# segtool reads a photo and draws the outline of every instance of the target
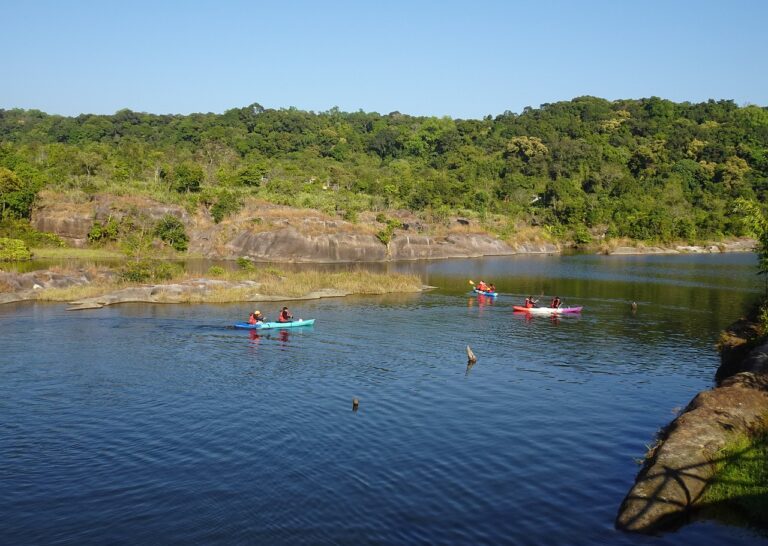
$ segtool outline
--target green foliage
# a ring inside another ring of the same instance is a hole
[[[220,223],[224,218],[237,212],[242,208],[242,202],[235,193],[227,191],[221,191],[211,207],[210,211],[215,223]]]
[[[739,215],[745,227],[757,240],[756,252],[758,259],[758,270],[759,274],[764,275],[768,274],[768,217],[760,206],[755,202],[744,199],[737,199],[734,209],[734,212]]]
[[[211,266],[208,270],[208,275],[215,277],[221,276],[225,274],[225,272],[226,272],[224,268],[219,266]]]
[[[698,503],[703,506],[717,506],[721,507],[725,504],[738,510],[745,515],[750,523],[762,526],[768,525],[768,434],[762,433],[752,437],[738,437],[720,453],[716,460],[716,473]]]
[[[170,280],[183,272],[183,267],[179,264],[149,259],[141,259],[143,260],[129,262],[123,266],[120,272],[122,280],[134,282],[164,281]]]
[[[768,109],[756,106],[740,107],[730,100],[678,104],[658,97],[611,101],[587,96],[478,120],[340,111],[306,112],[295,109],[267,109],[255,104],[218,114],[155,115],[124,110],[112,115],[83,115],[71,118],[17,109],[0,111],[0,215],[16,218],[29,218],[37,192],[44,187],[88,198],[98,193],[141,195],[185,205],[192,214],[200,206],[209,206],[216,222],[239,210],[236,204],[251,195],[282,205],[314,208],[355,222],[358,212],[407,208],[425,215],[451,217],[463,208],[484,219],[492,215],[548,226],[553,237],[566,237],[597,227],[617,236],[662,242],[740,235],[745,228],[729,213],[736,197],[768,203]]]
[[[120,226],[118,220],[110,216],[104,224],[96,220],[88,234],[88,242],[97,244],[100,243],[117,241],[120,233]]]
[[[579,225],[574,229],[573,236],[574,242],[578,245],[586,245],[592,243],[592,237],[587,228],[583,225]]]
[[[252,260],[251,260],[246,257],[238,257],[236,262],[239,268],[245,271],[255,271],[255,266]]]
[[[0,238],[0,261],[22,261],[31,259],[31,254],[30,252],[22,240],[5,238]]]
[[[9,218],[29,218],[32,206],[35,200],[38,188],[36,184],[26,183],[13,171],[7,168],[0,166],[0,219]]]
[[[379,240],[382,244],[387,245],[391,242],[394,237],[394,230],[402,227],[401,222],[395,219],[386,219],[386,226],[383,230],[379,231],[376,235]]]
[[[166,214],[155,226],[154,235],[172,246],[176,251],[183,252],[187,250],[189,238],[186,233],[184,224],[181,220],[170,214]]]
[[[22,240],[27,247],[32,248],[51,248],[66,247],[66,242],[54,234],[45,232],[41,232],[31,227],[28,221],[24,220],[8,218],[4,220],[0,220],[0,237]]]
[[[200,191],[201,185],[204,180],[205,175],[202,167],[198,164],[186,162],[179,165],[174,169],[172,181],[173,189],[178,192],[195,192]]]

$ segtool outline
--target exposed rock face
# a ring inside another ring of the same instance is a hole
[[[84,208],[80,207],[75,208],[70,204],[49,204],[32,211],[31,224],[36,230],[54,233],[75,247],[83,247],[87,242],[87,237],[94,220],[94,212],[91,207]]]
[[[375,235],[363,233],[329,233],[312,236],[303,234],[291,226],[276,230],[256,233],[239,232],[225,246],[225,255],[218,257],[247,256],[256,260],[293,261],[298,262],[375,262],[387,260],[407,260],[515,254],[515,250],[505,243],[487,235],[479,234],[452,234],[441,237],[413,234],[397,234],[389,245],[382,244]]]
[[[740,366],[729,365],[736,373],[722,380],[717,388],[698,394],[679,417],[669,425],[662,435],[621,506],[615,523],[618,528],[629,531],[651,533],[671,527],[681,522],[695,504],[714,473],[717,454],[738,434],[745,434],[765,427],[768,413],[768,341],[752,351]]]
[[[36,230],[54,233],[73,246],[82,248],[88,241],[88,235],[95,221],[106,222],[110,217],[120,220],[131,214],[141,214],[153,221],[157,221],[167,214],[174,215],[187,224],[190,216],[182,206],[166,205],[141,199],[127,198],[120,198],[108,195],[96,196],[92,200],[85,203],[76,203],[57,201],[55,196],[45,195],[38,206],[32,211],[31,224]]]
[[[741,239],[719,243],[701,246],[697,245],[679,245],[671,248],[636,246],[619,246],[607,252],[612,255],[628,255],[651,254],[693,254],[710,253],[733,252],[750,252],[754,249],[755,241],[751,239]]]

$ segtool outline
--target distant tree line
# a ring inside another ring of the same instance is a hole
[[[458,214],[502,221],[506,226],[539,225],[558,237],[585,243],[603,236],[658,241],[709,239],[742,234],[744,226],[732,208],[737,198],[764,203],[768,186],[768,108],[738,105],[729,100],[679,104],[659,98],[609,101],[591,96],[481,119],[457,119],[330,110],[318,113],[290,109],[265,109],[257,103],[220,114],[158,115],[122,110],[112,115],[56,116],[33,110],[0,110],[0,210],[5,217],[25,217],[37,192],[45,188],[88,195],[100,192],[138,193],[215,208],[218,221],[235,209],[245,196],[256,195],[276,203],[313,208],[355,219],[358,212],[407,208],[436,221]]]

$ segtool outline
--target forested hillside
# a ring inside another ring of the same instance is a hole
[[[407,208],[436,223],[457,214],[479,219],[504,236],[524,225],[540,226],[554,238],[584,243],[604,236],[663,242],[711,239],[740,234],[741,226],[731,207],[737,196],[764,202],[768,185],[768,109],[756,106],[739,107],[731,101],[709,101],[701,104],[675,103],[658,98],[610,101],[592,97],[579,98],[477,120],[409,116],[395,111],[389,114],[331,111],[316,113],[291,109],[266,109],[256,104],[218,114],[158,115],[122,110],[112,115],[56,116],[33,110],[0,110],[0,207],[5,217],[27,217],[36,193],[45,187],[83,200],[96,193],[143,194],[162,201],[211,207],[217,221],[234,211],[248,194],[281,204],[315,208],[354,221],[359,212]]]

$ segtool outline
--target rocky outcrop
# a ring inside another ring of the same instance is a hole
[[[704,245],[678,245],[673,247],[641,246],[618,246],[607,251],[606,253],[612,255],[632,255],[655,254],[695,254],[712,253],[735,252],[750,252],[754,249],[755,240],[746,238],[748,239],[740,239]]]
[[[189,252],[210,258],[225,259],[248,257],[257,261],[327,263],[340,262],[378,262],[390,260],[411,260],[456,258],[539,253],[557,253],[562,250],[558,245],[538,240],[518,242],[512,246],[482,231],[481,227],[468,218],[456,218],[449,222],[431,226],[409,211],[390,211],[391,217],[399,222],[388,244],[382,243],[378,236],[388,227],[385,221],[378,221],[373,213],[362,214],[359,223],[351,223],[315,210],[293,208],[252,200],[238,213],[217,225],[203,206],[192,215],[181,206],[161,204],[145,198],[105,195],[98,195],[83,203],[66,202],[60,196],[44,193],[32,216],[32,224],[36,229],[55,233],[74,246],[83,246],[95,221],[105,223],[110,217],[119,221],[128,216],[156,221],[169,214],[182,220],[190,238]],[[706,246],[680,246],[673,248],[635,246],[620,246],[604,251],[610,254],[667,254],[751,250],[754,242],[745,240]]]
[[[260,284],[253,281],[238,281],[234,282],[205,279],[198,279],[179,283],[151,285],[125,288],[95,297],[74,301],[66,310],[80,310],[100,308],[105,306],[123,303],[180,303],[205,302],[210,292],[217,289],[243,289],[244,293],[236,300],[240,302],[264,302],[305,300],[348,296],[351,292],[332,289],[325,289],[313,291],[301,296],[293,297],[278,295],[265,295],[258,292]]]
[[[200,278],[175,283],[134,286],[109,291],[105,286],[103,294],[71,302],[70,310],[92,309],[122,303],[180,303],[236,301],[245,302],[294,301],[346,296],[353,293],[349,291],[329,288],[315,290],[300,296],[289,296],[277,294],[263,294],[259,292],[262,284],[250,280],[234,281]],[[41,291],[47,288],[64,288],[72,286],[88,285],[92,282],[110,283],[115,280],[116,273],[107,269],[79,270],[66,274],[49,271],[41,271],[23,274],[0,272],[0,304],[37,299]],[[426,286],[413,286],[410,290],[417,291],[433,288]],[[235,291],[226,295],[227,300],[222,300],[221,290]]]
[[[139,198],[98,195],[83,203],[75,203],[59,199],[59,196],[48,194],[44,192],[36,208],[32,211],[31,224],[35,229],[56,234],[72,246],[81,247],[88,243],[88,235],[96,221],[104,223],[111,217],[119,221],[128,216],[143,216],[152,221],[157,221],[167,214],[176,216],[186,223],[190,223],[190,216],[183,207],[175,205],[167,205]]]
[[[719,452],[737,436],[766,428],[768,416],[768,342],[756,347],[738,366],[733,363],[732,352],[725,362],[735,374],[726,377],[724,373],[718,374],[723,377],[716,388],[698,394],[678,417],[661,434],[656,445],[648,454],[645,465],[637,477],[634,485],[620,507],[616,525],[619,529],[636,532],[652,533],[678,525],[690,513],[714,473]]]
[[[245,256],[258,261],[324,262],[378,262],[388,260],[438,259],[445,258],[514,254],[515,250],[505,243],[487,235],[479,234],[452,234],[440,237],[416,234],[397,234],[388,246],[384,244],[373,234],[341,232],[312,235],[304,234],[290,226],[271,231],[250,232],[246,231],[237,232],[224,246],[224,251],[218,256],[227,258]]]
[[[72,204],[57,204],[53,203],[33,210],[31,218],[31,225],[39,231],[54,233],[71,245],[77,247],[83,247],[87,242],[87,238],[94,221],[94,212],[91,207],[72,206]]]

